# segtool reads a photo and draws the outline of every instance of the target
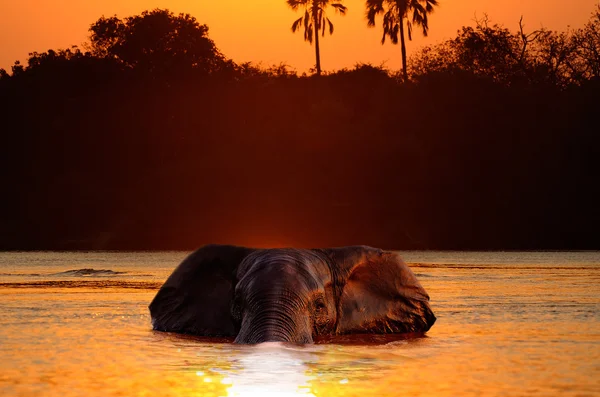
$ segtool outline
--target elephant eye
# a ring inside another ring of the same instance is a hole
[[[313,301],[313,335],[326,335],[331,331],[334,324],[334,320],[330,314],[323,294],[318,294]]]
[[[315,310],[318,312],[322,312],[326,310],[326,306],[324,301],[320,296],[315,302]]]

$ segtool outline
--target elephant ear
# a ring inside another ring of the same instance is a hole
[[[174,271],[160,289],[156,296],[149,306],[154,330],[183,333],[207,336],[236,336],[236,331],[231,316],[231,302],[236,282],[236,270],[245,257],[254,250],[242,247],[218,245],[207,245],[190,254]]]
[[[397,253],[366,247],[352,247],[338,250],[332,256],[338,265],[338,277],[343,285],[339,300],[337,333],[387,333],[426,332],[435,323],[435,317],[429,305],[429,297],[411,270]]]

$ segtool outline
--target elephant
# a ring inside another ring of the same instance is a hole
[[[437,320],[429,304],[429,296],[410,269],[397,253],[364,246],[322,249],[300,249],[290,248],[256,249],[227,245],[206,245],[189,255],[174,271],[162,286],[149,306],[154,330],[204,336],[235,337],[234,343],[253,344],[268,342],[313,343],[316,337],[360,333],[426,333]]]

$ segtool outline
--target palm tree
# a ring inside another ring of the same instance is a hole
[[[400,38],[402,58],[402,68],[404,80],[408,80],[406,49],[405,36],[405,27],[404,20],[406,19],[409,40],[412,40],[412,35],[413,25],[420,26],[424,36],[428,36],[428,15],[434,11],[434,7],[439,4],[438,0],[366,0],[367,13],[366,14],[368,26],[375,27],[375,19],[377,15],[383,14],[383,31],[382,44],[384,44],[387,36],[389,37],[393,44],[397,44]]]
[[[304,40],[312,44],[314,37],[316,56],[316,69],[317,75],[321,75],[320,45],[319,47],[319,32],[324,37],[328,26],[329,34],[333,34],[334,26],[330,19],[326,15],[326,9],[329,5],[342,15],[346,15],[347,7],[338,2],[332,4],[330,0],[286,0],[288,5],[295,11],[303,8],[305,12],[303,16],[298,19],[293,23],[291,28],[293,33],[299,30],[304,25]]]

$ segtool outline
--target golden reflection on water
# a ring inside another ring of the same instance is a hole
[[[289,351],[282,349],[276,344],[264,344],[242,355],[236,359],[240,368],[239,372],[230,374],[222,379],[221,383],[228,385],[227,396],[236,397],[256,397],[260,396],[271,397],[279,396],[284,397],[296,396],[315,397],[310,388],[311,377],[306,362],[317,359],[308,356],[301,358]]]
[[[273,343],[256,346],[239,346],[212,339],[206,340],[151,331],[147,306],[156,291],[148,289],[90,288],[85,285],[75,288],[0,288],[0,396],[99,397],[138,396],[216,397],[221,396],[329,396],[333,397],[372,396],[599,396],[600,390],[600,265],[574,270],[559,268],[472,269],[468,268],[420,268],[414,269],[430,294],[438,321],[425,338],[371,336],[367,338],[334,338],[326,343],[303,347]]]

